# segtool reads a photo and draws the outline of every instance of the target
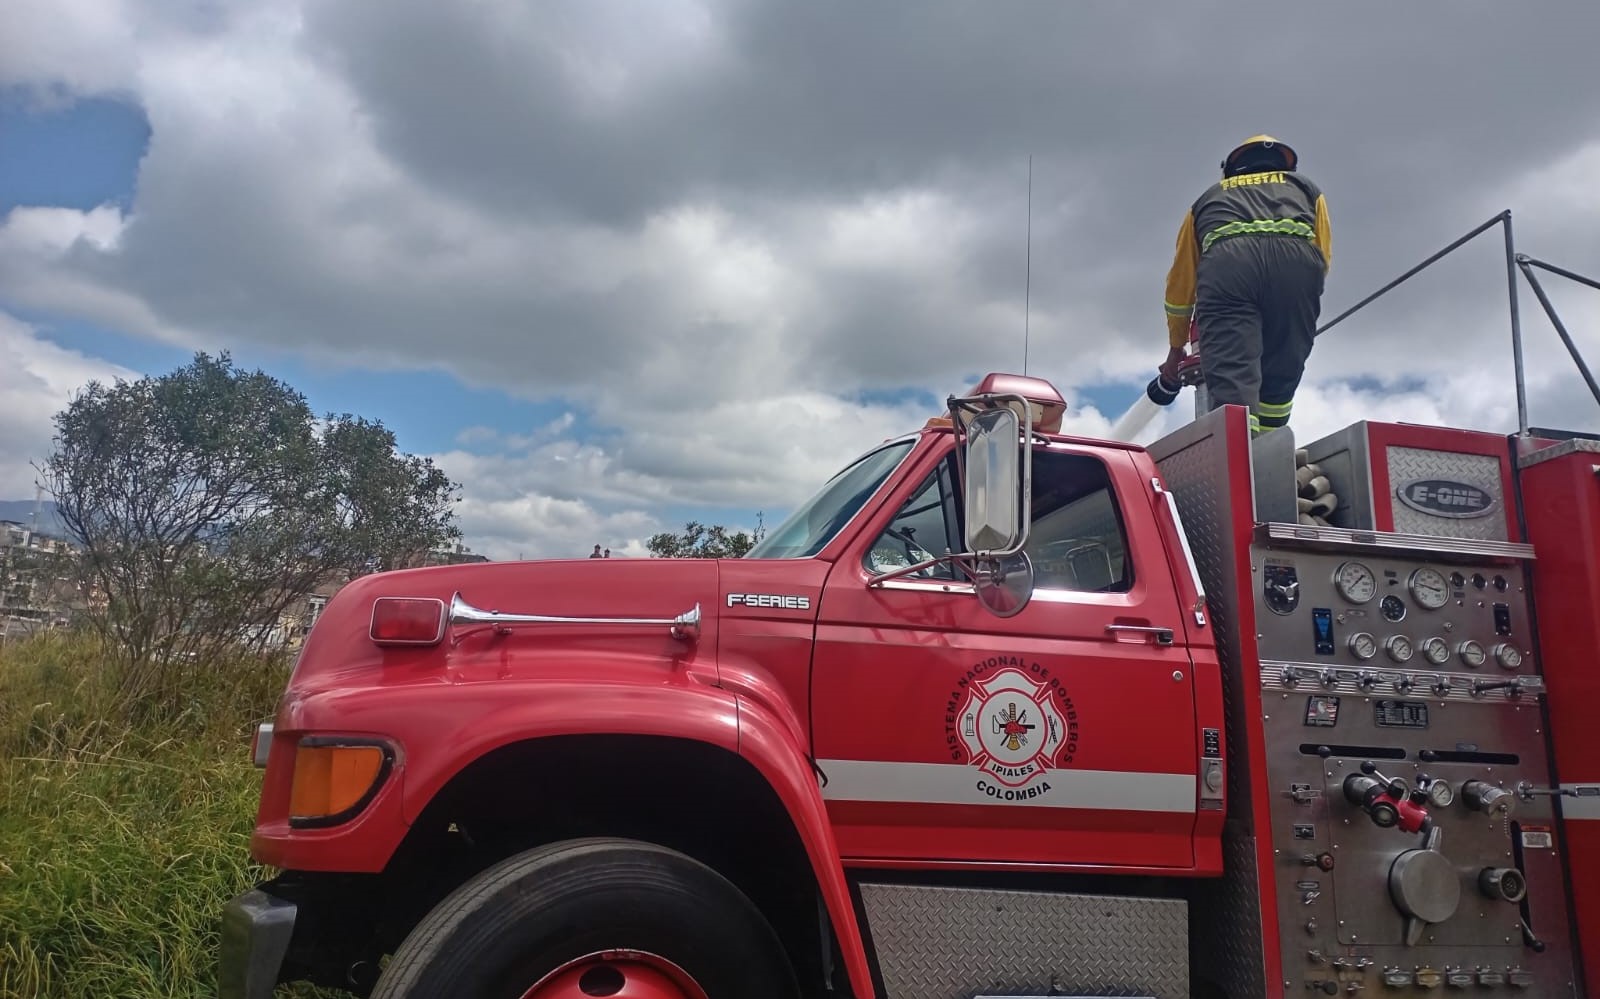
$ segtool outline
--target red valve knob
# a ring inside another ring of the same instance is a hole
[[[1433,822],[1425,809],[1408,795],[1403,782],[1386,780],[1372,768],[1372,775],[1352,774],[1345,779],[1343,788],[1346,799],[1366,812],[1375,824],[1383,828],[1397,828],[1406,833],[1424,832],[1431,828]]]
[[[1400,830],[1407,833],[1415,833],[1424,831],[1432,825],[1430,817],[1424,808],[1409,800],[1395,801],[1395,808],[1398,813],[1398,820],[1397,825]]]

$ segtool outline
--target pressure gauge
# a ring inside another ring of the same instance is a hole
[[[1404,619],[1406,615],[1406,608],[1404,602],[1398,597],[1392,594],[1386,594],[1380,602],[1380,610],[1384,618],[1388,621],[1396,623]]]
[[[1341,564],[1336,571],[1335,576],[1336,589],[1343,598],[1354,604],[1364,604],[1374,596],[1376,591],[1376,575],[1366,564],[1354,561],[1348,561]]]
[[[1442,665],[1450,659],[1451,651],[1446,641],[1442,638],[1436,636],[1426,639],[1421,646],[1421,650],[1426,660],[1433,665]]]
[[[1457,648],[1457,654],[1463,663],[1468,666],[1474,668],[1480,667],[1486,661],[1487,655],[1481,644],[1474,640],[1468,640],[1459,644]]]
[[[1514,670],[1522,666],[1523,658],[1521,652],[1510,644],[1500,644],[1495,647],[1493,651],[1494,656],[1501,667],[1508,670]]]
[[[1391,659],[1398,663],[1405,663],[1411,659],[1414,651],[1412,644],[1407,637],[1400,635],[1389,637],[1385,644],[1385,650]]]
[[[1450,784],[1446,781],[1437,779],[1430,782],[1426,792],[1429,800],[1436,807],[1445,808],[1451,805],[1455,798],[1454,792]]]
[[[1410,591],[1417,604],[1425,609],[1434,610],[1441,608],[1447,603],[1449,596],[1449,584],[1443,574],[1429,567],[1422,567],[1412,572],[1409,582]]]
[[[1348,646],[1352,654],[1360,660],[1370,660],[1377,654],[1378,648],[1377,642],[1371,634],[1360,632],[1351,636],[1348,642]]]

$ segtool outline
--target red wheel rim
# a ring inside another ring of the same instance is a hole
[[[672,962],[655,955],[637,951],[614,950],[591,954],[566,963],[537,982],[522,995],[521,999],[708,999],[707,995],[689,974]]]

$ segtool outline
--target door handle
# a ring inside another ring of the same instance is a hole
[[[1112,633],[1129,632],[1153,635],[1159,645],[1171,645],[1174,641],[1174,631],[1167,627],[1118,624],[1110,624],[1106,626],[1106,631]]]

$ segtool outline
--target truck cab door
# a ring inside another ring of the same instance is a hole
[[[953,449],[933,449],[906,479],[901,495],[874,515],[831,571],[821,597],[812,678],[813,751],[826,780],[823,792],[843,855],[851,862],[922,866],[1000,862],[1156,869],[1193,867],[1197,760],[1192,668],[1183,640],[1180,606],[1144,482],[1127,452],[1052,443],[1034,450],[1032,526],[1026,550],[1037,571],[1032,602],[1005,619],[984,610],[963,574],[947,564],[871,587],[872,574],[962,546]]]

